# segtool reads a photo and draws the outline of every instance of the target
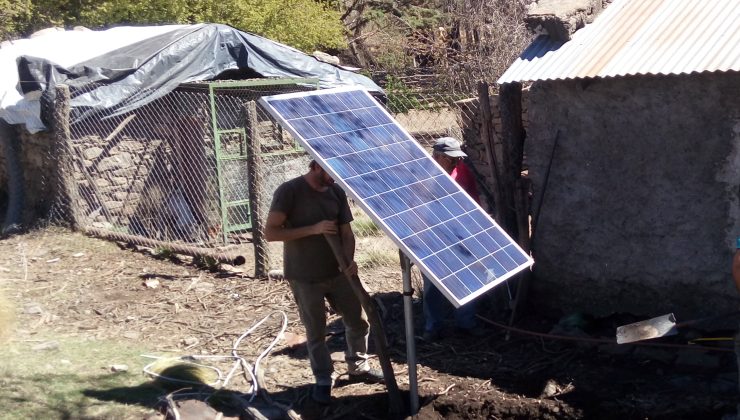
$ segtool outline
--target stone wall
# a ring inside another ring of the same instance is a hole
[[[530,89],[530,126],[525,146],[536,200],[545,194],[533,245],[536,280],[533,284],[536,299],[567,311],[582,310],[594,313],[629,312],[651,316],[673,311],[682,319],[737,309],[737,294],[731,281],[730,265],[735,239],[740,233],[740,73],[717,74],[538,82]],[[558,130],[560,134],[547,185],[544,180]]]
[[[462,131],[462,140],[464,149],[468,156],[467,160],[477,177],[479,190],[482,195],[482,206],[489,212],[492,204],[492,198],[489,192],[493,184],[492,173],[489,163],[489,158],[486,153],[486,148],[482,141],[481,133],[482,121],[478,98],[471,98],[455,102],[457,109],[457,119]],[[495,134],[494,145],[500,149],[501,145],[502,131],[501,118],[498,103],[498,95],[490,95],[492,119]],[[526,130],[528,126],[528,89],[524,89],[522,93],[522,114],[523,124]]]
[[[52,151],[53,143],[52,135],[44,132],[32,135],[20,126],[15,126],[16,134],[21,144],[21,157],[24,175],[25,205],[23,215],[23,224],[30,225],[40,219],[48,216],[52,203],[50,198],[54,196],[56,189],[56,181],[53,176],[55,164]],[[0,197],[7,200],[8,182],[6,166],[6,156],[0,152]],[[1,207],[5,210],[5,202]]]
[[[157,189],[155,179],[150,179],[149,174],[159,166],[164,168],[171,164],[167,161],[172,152],[171,148],[160,139],[138,139],[123,135],[119,141],[106,144],[103,138],[91,135],[72,140],[72,144],[77,154],[74,177],[78,195],[74,204],[84,226],[105,227],[112,224],[127,226],[130,217],[138,211],[142,193],[146,188]],[[154,199],[150,192],[149,199],[161,206],[162,198]],[[111,214],[113,221],[106,216],[106,212]]]

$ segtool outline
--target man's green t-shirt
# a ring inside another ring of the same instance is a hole
[[[332,185],[324,192],[315,191],[302,176],[286,182],[279,186],[274,194],[270,211],[283,212],[286,216],[285,228],[296,228],[308,226],[324,220],[337,220],[339,225],[350,223],[353,219],[348,203],[346,193],[336,184]],[[284,242],[284,274],[287,279],[301,281],[314,281],[334,277],[340,274],[337,261],[326,239],[321,235],[312,235],[307,237]]]

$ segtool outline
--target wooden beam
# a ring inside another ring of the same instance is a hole
[[[81,222],[78,210],[79,202],[79,195],[78,186],[74,177],[74,166],[75,156],[71,146],[70,117],[70,103],[71,97],[69,87],[65,85],[61,84],[55,87],[55,97],[53,113],[53,127],[55,144],[54,148],[56,153],[57,167],[56,169],[61,189],[60,193],[67,202],[64,211],[73,230],[79,230],[81,227]]]
[[[264,227],[262,209],[262,184],[261,177],[263,169],[260,157],[261,151],[260,140],[258,130],[258,123],[256,103],[250,100],[244,106],[244,120],[247,150],[247,170],[250,217],[255,258],[255,278],[266,278],[269,266],[268,244],[264,237]]]
[[[487,161],[490,171],[489,175],[492,181],[492,192],[494,204],[493,213],[495,219],[500,225],[502,221],[501,217],[502,215],[501,208],[503,205],[502,197],[500,169],[494,144],[495,134],[493,127],[492,114],[489,95],[489,85],[485,82],[478,83],[478,92],[481,122],[481,141],[484,146]]]

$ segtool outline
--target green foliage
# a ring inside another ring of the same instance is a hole
[[[392,76],[388,76],[385,87],[387,98],[387,105],[389,112],[396,114],[397,113],[407,113],[409,110],[421,108],[421,104],[412,91],[403,81],[396,77]]]
[[[31,0],[0,0],[0,41],[15,38],[27,26],[32,14],[32,9]]]
[[[331,3],[324,3],[313,0],[149,0],[145,1],[135,0],[19,0],[0,0],[0,7],[5,6],[0,17],[5,17],[9,12],[8,19],[1,20],[0,32],[3,36],[20,32],[29,33],[48,26],[71,26],[80,25],[92,28],[100,28],[118,25],[141,24],[194,23],[205,22],[222,23],[278,41],[308,52],[320,48],[332,50],[340,49],[346,45],[339,11],[331,8]]]

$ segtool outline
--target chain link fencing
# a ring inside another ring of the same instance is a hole
[[[270,80],[260,79],[253,81],[198,83],[184,85],[142,107],[127,111],[124,104],[102,111],[69,107],[68,102],[92,92],[97,86],[70,87],[68,99],[58,88],[54,105],[55,147],[51,153],[57,156],[57,196],[49,216],[52,220],[64,222],[93,235],[132,243],[166,252],[183,253],[207,259],[234,262],[234,256],[241,256],[262,275],[282,269],[282,243],[265,243],[262,230],[274,191],[281,183],[307,172],[310,156],[255,101],[262,96],[317,89],[316,80]],[[476,98],[417,91],[387,89],[383,104],[403,127],[428,150],[437,137],[450,136],[462,140],[470,157],[469,165],[477,175],[484,209],[487,205],[486,157],[479,140],[479,112]],[[354,216],[353,229],[357,237],[356,260],[362,269],[399,268],[397,247],[356,203],[350,203]],[[417,272],[414,279],[416,289],[421,291],[421,279]]]

